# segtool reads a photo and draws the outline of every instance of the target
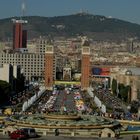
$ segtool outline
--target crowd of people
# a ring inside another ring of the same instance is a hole
[[[104,102],[107,107],[108,109],[109,107],[112,111],[116,111],[123,112],[124,111],[122,107],[122,101],[116,97],[112,95],[111,94],[109,90],[101,89],[99,89],[99,90],[95,92],[95,93],[100,100]]]
[[[130,113],[128,109],[125,107],[124,109],[123,105],[124,105],[122,101],[118,98],[115,96],[111,95],[110,91],[108,90],[102,89],[100,89],[95,92],[97,96],[100,100],[104,102],[108,109],[109,107],[110,111],[106,111],[109,113],[104,114],[104,116],[115,119],[128,120],[139,120],[138,114],[134,113]]]

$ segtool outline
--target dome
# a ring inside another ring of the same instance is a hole
[[[125,73],[125,75],[132,75],[132,71],[131,70],[127,70]]]

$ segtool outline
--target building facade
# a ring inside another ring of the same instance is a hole
[[[4,65],[0,67],[0,80],[5,81],[12,84],[13,82],[13,66],[10,64],[4,64]]]
[[[22,23],[14,23],[13,28],[13,49],[22,48]]]
[[[44,70],[44,64],[45,60],[44,58],[44,54],[22,53],[0,53],[0,64],[5,64],[20,65],[23,70],[25,78],[30,81],[33,80],[33,81],[36,80],[43,80],[44,78],[44,74],[43,76]]]
[[[36,53],[45,54],[45,52],[47,45],[47,39],[39,37],[41,38],[37,39],[36,46]]]
[[[21,77],[22,70],[20,65],[13,65],[13,77],[17,79]]]
[[[131,88],[130,92],[128,92],[128,102],[135,101],[140,99],[139,90],[140,92],[140,71],[139,73],[140,69],[138,68],[129,68],[125,67],[127,68],[116,67],[115,69],[115,67],[111,69],[111,82],[112,84],[112,80],[115,79],[117,82],[117,84],[122,84],[126,86],[130,86]]]
[[[14,23],[12,24],[14,24],[13,27],[13,51],[15,49],[22,48],[26,48],[27,46],[27,30],[23,30],[23,23],[19,20],[18,22],[18,20]]]

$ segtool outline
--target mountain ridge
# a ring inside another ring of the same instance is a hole
[[[24,26],[28,31],[28,36],[30,39],[35,37],[42,36],[49,36],[47,35],[56,36],[64,36],[68,37],[80,35],[87,35],[87,36],[95,38],[95,40],[124,40],[131,37],[131,38],[136,37],[140,40],[140,25],[138,24],[129,22],[114,18],[104,17],[106,16],[87,14],[83,13],[79,13],[77,14],[61,16],[50,17],[34,16],[30,16],[24,17],[22,18],[28,20],[28,24]],[[10,18],[0,19],[0,39],[3,40],[7,38],[12,38],[12,30],[13,32],[12,25],[13,25],[11,19],[16,18],[18,19],[18,17],[14,17]]]

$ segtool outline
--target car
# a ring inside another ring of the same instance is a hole
[[[33,138],[37,137],[37,134],[34,128],[21,128],[20,130],[24,131],[28,138]]]
[[[28,138],[27,137],[26,133],[22,130],[16,130],[11,133],[9,131],[9,135],[10,139],[20,140],[24,140]]]

